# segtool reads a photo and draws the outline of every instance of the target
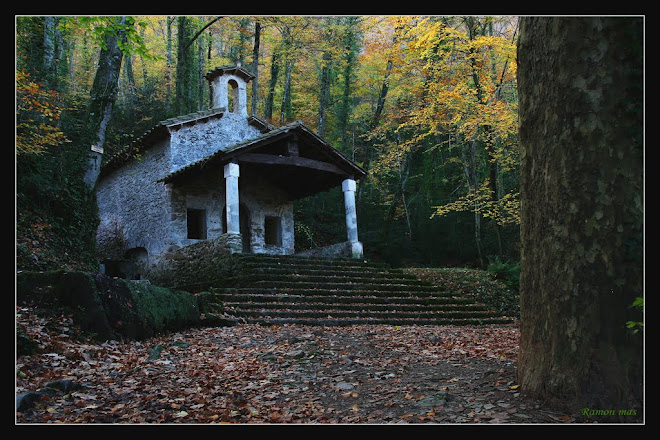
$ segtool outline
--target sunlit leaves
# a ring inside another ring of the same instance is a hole
[[[117,16],[81,16],[77,17],[67,17],[62,21],[62,27],[70,29],[76,29],[80,32],[90,35],[93,39],[102,49],[106,49],[107,37],[121,33],[125,35],[125,39],[120,39],[117,44],[124,54],[138,54],[144,57],[149,57],[156,59],[157,57],[147,49],[146,42],[141,31],[147,27],[147,21],[143,20],[138,20],[134,17],[128,17],[123,21]]]
[[[66,136],[57,126],[62,110],[57,104],[58,96],[55,91],[45,89],[41,84],[34,82],[24,70],[20,69],[16,73],[16,154],[38,154],[43,152],[47,147],[57,145],[66,141]]]
[[[465,195],[450,203],[440,206],[436,206],[434,212],[431,217],[446,215],[451,212],[471,211],[493,220],[499,225],[516,224],[520,224],[520,212],[519,193],[515,192],[508,193],[497,199],[493,199],[493,193],[488,178],[475,190],[471,190]]]

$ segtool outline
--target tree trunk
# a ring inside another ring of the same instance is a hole
[[[286,65],[285,76],[285,81],[283,94],[281,108],[280,119],[280,123],[282,126],[290,113],[291,101],[290,93],[291,95],[291,75],[293,67],[294,61],[292,60],[288,60]]]
[[[477,140],[472,140],[467,143],[469,150],[465,151],[463,160],[464,164],[464,171],[468,185],[468,191],[477,194],[479,187],[479,180],[477,176],[476,156],[477,146]],[[475,196],[474,215],[474,237],[480,269],[484,267],[484,261],[482,249],[481,230],[482,215],[481,215]]]
[[[329,51],[324,51],[322,58],[322,63],[320,75],[319,98],[318,121],[317,134],[324,137],[326,115],[325,114],[330,102],[330,71],[331,55]]]
[[[92,150],[90,154],[90,160],[84,180],[91,189],[95,186],[100,170],[102,150],[106,139],[106,131],[111,117],[114,104],[117,94],[118,82],[121,69],[123,54],[118,44],[119,40],[125,38],[125,32],[123,29],[106,37],[106,48],[101,50],[98,66],[91,92],[91,96],[86,131],[91,134]],[[126,17],[117,18],[120,25],[126,24]]]
[[[166,111],[169,116],[170,114],[171,104],[172,100],[171,97],[172,74],[171,72],[173,63],[172,48],[172,25],[173,17],[167,16],[166,19],[166,76]]]
[[[342,150],[345,153],[350,153],[351,157],[355,155],[349,132],[349,122],[351,114],[351,100],[352,90],[351,86],[353,79],[353,73],[356,67],[357,54],[360,49],[357,40],[357,29],[358,17],[346,17],[345,22],[346,28],[343,41],[346,50],[343,57],[343,78],[342,93],[337,114],[339,130],[341,134]]]
[[[252,91],[251,114],[255,116],[257,115],[258,93],[258,82],[259,76],[258,72],[259,64],[260,37],[261,31],[261,25],[258,20],[255,24],[254,42],[253,51],[253,56],[252,71],[254,78],[252,81]]]
[[[56,28],[60,18],[47,16],[44,19],[44,41],[43,46],[44,50],[43,63],[43,72],[46,83],[49,88],[54,89],[56,85],[57,72],[55,52],[55,39]]]
[[[518,50],[518,78],[521,156],[521,335],[517,378],[524,394],[554,402],[579,413],[585,408],[593,410],[614,410],[618,420],[631,421],[630,413],[641,417],[643,401],[643,338],[626,327],[628,320],[642,321],[641,313],[631,306],[635,297],[643,297],[643,18],[591,17],[522,17]]]
[[[377,102],[377,105],[370,125],[369,132],[377,127],[384,108],[385,101],[389,88],[389,78],[393,65],[392,59],[388,59],[386,66],[386,70]],[[370,166],[372,151],[371,141],[365,141],[364,146],[365,150],[362,168],[368,172]],[[359,186],[357,194],[357,198],[358,204],[362,199],[365,186],[364,183]],[[396,34],[393,41],[396,42]]]
[[[179,16],[177,23],[177,28],[178,46],[176,72],[176,94],[175,109],[178,115],[196,111],[197,103],[193,95],[195,81],[193,81],[195,72],[194,63],[194,51],[188,49],[193,42],[192,29],[193,25],[189,17]]]
[[[278,46],[273,52],[271,57],[271,61],[270,78],[268,92],[265,104],[264,113],[264,118],[269,121],[272,120],[272,115],[274,99],[275,89],[279,75],[281,54],[280,56],[280,49]]]
[[[205,92],[209,90],[207,82],[204,77],[205,73],[204,68],[204,44],[205,42],[203,38],[199,38],[197,41],[197,48],[198,46],[197,55],[197,73],[196,77],[197,83],[197,103],[198,101],[197,109],[200,110],[209,107],[207,101]]]

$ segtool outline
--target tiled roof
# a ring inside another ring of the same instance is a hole
[[[265,141],[281,135],[285,135],[292,130],[299,130],[310,136],[338,161],[350,166],[358,176],[362,176],[366,174],[364,171],[341,153],[312,131],[303,125],[301,121],[297,121],[271,130],[259,136],[233,145],[225,149],[216,152],[199,160],[189,164],[158,180],[166,183],[170,182],[177,178],[189,173],[193,172],[212,161],[226,162],[238,154],[245,152],[253,147],[257,147]]]
[[[203,110],[167,119],[159,122],[159,125],[163,125],[169,127],[177,125],[181,125],[186,123],[195,121],[216,116],[222,116],[226,110],[226,108],[215,108],[213,109]]]
[[[255,78],[255,75],[240,66],[232,65],[227,65],[223,66],[220,66],[209,72],[204,76],[208,81],[212,81],[216,77],[228,73],[234,74],[243,78],[243,80],[247,82]]]
[[[221,116],[226,112],[226,108],[214,108],[190,113],[174,117],[160,121],[152,128],[134,140],[125,148],[115,153],[111,156],[107,157],[103,165],[102,173],[106,173],[121,166],[139,153],[144,151],[152,145],[153,141],[168,134],[168,129],[175,126]],[[258,117],[250,116],[248,119],[248,123],[258,128],[262,133],[274,129],[272,125]]]

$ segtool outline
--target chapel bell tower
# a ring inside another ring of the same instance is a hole
[[[221,66],[208,73],[205,77],[210,82],[212,93],[212,108],[226,108],[228,112],[236,114],[241,116],[248,117],[247,104],[247,83],[255,77],[252,74],[241,67],[241,62],[234,66]]]

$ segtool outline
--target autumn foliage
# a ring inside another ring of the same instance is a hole
[[[59,127],[58,122],[63,110],[58,103],[60,98],[56,91],[45,88],[41,83],[35,82],[25,70],[19,69],[16,73],[16,112],[17,116],[16,127],[16,154],[36,154],[43,153],[48,147],[56,146],[68,140]]]

